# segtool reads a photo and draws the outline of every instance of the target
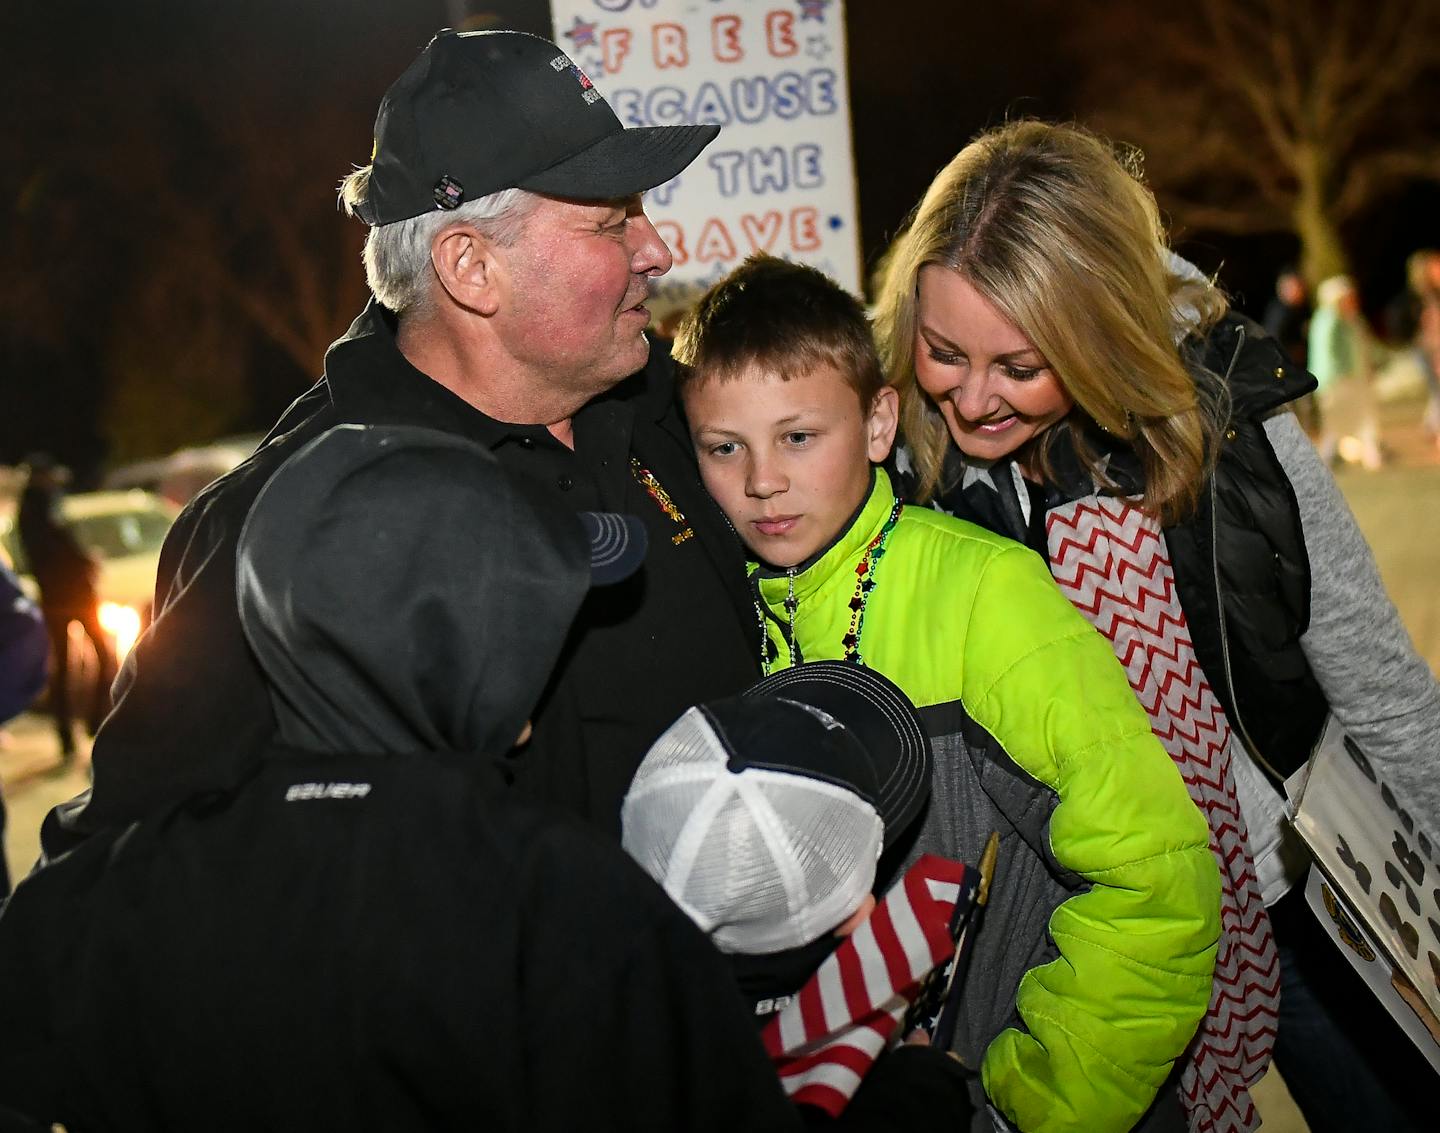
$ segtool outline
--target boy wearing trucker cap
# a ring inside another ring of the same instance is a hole
[[[1039,557],[1008,540],[927,509],[901,506],[883,469],[896,429],[896,392],[884,386],[865,314],[855,299],[814,269],[756,256],[713,287],[679,328],[674,351],[702,478],[754,555],[755,649],[767,672],[824,659],[871,667],[894,681],[917,707],[935,751],[931,802],[914,847],[956,861],[976,861],[991,830],[1000,831],[1000,852],[991,897],[961,993],[954,1050],[980,1071],[990,1103],[1025,1133],[1127,1131],[1143,1118],[1207,1008],[1218,936],[1219,883],[1204,823],[1107,644],[1061,595]],[[1182,1121],[1173,1091],[1164,1092],[1152,1119]]]
[[[957,1062],[906,1046],[885,1068],[894,1074],[932,1062],[930,1078],[913,1077],[907,1090],[861,1088],[875,1059],[902,1039],[902,1021],[928,975],[953,954],[953,923],[973,906],[978,885],[974,869],[926,854],[891,888],[898,855],[881,856],[921,814],[930,794],[930,747],[914,708],[899,689],[875,671],[825,660],[776,673],[740,695],[692,708],[656,741],[642,762],[622,807],[623,846],[729,958],[788,1094],[816,1120],[843,1112],[860,1127],[877,1110],[901,1128],[920,1128],[935,1121],[959,1129],[970,1107],[965,1074]]]

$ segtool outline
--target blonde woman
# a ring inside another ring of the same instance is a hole
[[[1227,312],[1224,297],[1190,265],[1170,254],[1154,201],[1129,158],[1085,130],[1031,121],[1010,124],[979,136],[938,175],[889,253],[877,283],[877,328],[890,382],[901,391],[904,450],[899,460],[918,499],[1028,543],[1046,557],[1061,588],[1113,644],[1152,723],[1208,819],[1225,886],[1222,941],[1210,1011],[1189,1051],[1179,1088],[1191,1129],[1249,1130],[1259,1123],[1247,1093],[1274,1054],[1312,1128],[1419,1128],[1403,1109],[1414,1087],[1386,1085],[1418,1057],[1383,1014],[1365,1013],[1370,999],[1293,898],[1275,908],[1308,864],[1285,835],[1286,810],[1277,783],[1303,763],[1330,710],[1435,830],[1440,794],[1433,738],[1440,729],[1440,690],[1399,623],[1365,544],[1329,475],[1286,406],[1316,385],[1256,325]],[[1274,907],[1279,962],[1266,905]]]

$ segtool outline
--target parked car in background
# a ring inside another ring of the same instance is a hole
[[[163,497],[177,505],[183,505],[208,484],[235,468],[253,453],[263,438],[263,434],[243,434],[217,440],[208,444],[183,448],[164,457],[130,463],[115,468],[104,478],[103,486],[108,489],[144,489]]]
[[[153,493],[137,489],[128,491],[105,491],[69,494],[62,499],[61,512],[80,542],[99,563],[100,573],[97,588],[99,622],[111,639],[117,661],[122,660],[150,620],[160,548],[179,509],[176,505]],[[29,572],[13,514],[0,516],[0,542],[21,578],[22,586],[34,597],[38,591]],[[72,645],[84,661],[72,667],[78,670],[96,663],[93,650],[83,633],[72,633]]]

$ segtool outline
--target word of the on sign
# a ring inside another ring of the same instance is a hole
[[[707,157],[706,163],[716,174],[719,191],[723,197],[733,197],[743,191],[753,195],[790,189],[814,189],[823,187],[825,181],[821,147],[813,143],[803,143],[791,148],[778,146],[716,151]]]

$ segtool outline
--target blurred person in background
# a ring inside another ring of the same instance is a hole
[[[1298,365],[1305,365],[1308,346],[1307,332],[1311,309],[1304,280],[1294,267],[1286,267],[1277,276],[1275,294],[1267,305],[1262,321],[1265,330],[1276,339]]]
[[[1325,463],[1333,465],[1337,458],[1358,463],[1371,472],[1383,465],[1373,387],[1373,340],[1361,308],[1359,293],[1351,277],[1340,275],[1325,280],[1317,290],[1317,305],[1309,326],[1309,368],[1316,379],[1320,424],[1317,446]]]
[[[1407,261],[1408,298],[1413,322],[1412,332],[1416,358],[1426,382],[1427,402],[1423,423],[1437,448],[1440,448],[1440,249],[1423,249],[1412,254]]]
[[[41,612],[22,590],[18,579],[4,562],[0,560],[0,728],[9,720],[25,710],[40,694],[46,684],[49,656],[49,639]],[[10,883],[5,856],[0,851],[0,901],[9,893]],[[3,798],[0,798],[0,846],[3,846],[5,819]],[[0,730],[0,742],[5,734]]]
[[[1308,332],[1312,309],[1304,280],[1295,267],[1287,265],[1277,276],[1274,295],[1265,309],[1262,323],[1267,333],[1277,340],[1297,365],[1306,366],[1308,350]],[[1318,432],[1319,418],[1314,394],[1305,394],[1293,403],[1294,412],[1311,434]]]
[[[94,646],[99,663],[93,687],[88,692],[84,721],[89,732],[94,735],[109,708],[115,662],[107,636],[99,622],[97,584],[100,568],[64,520],[60,508],[69,473],[47,454],[37,453],[27,457],[28,477],[18,505],[17,528],[27,564],[39,588],[41,605],[50,637],[53,666],[50,701],[60,741],[62,768],[70,763],[76,751],[73,714],[76,707],[71,702],[74,682],[71,675],[70,623],[77,623]]]

